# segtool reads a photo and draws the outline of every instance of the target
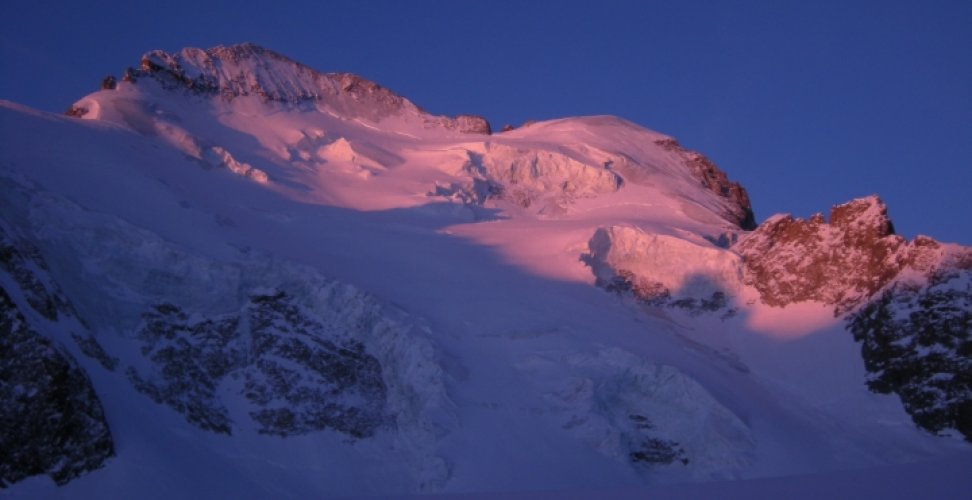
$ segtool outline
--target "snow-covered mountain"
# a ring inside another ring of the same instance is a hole
[[[496,134],[477,116],[435,117],[391,91],[354,75],[321,73],[259,46],[244,44],[170,54],[156,50],[58,117],[9,103],[0,104],[0,246],[0,409],[0,485],[27,496],[139,498],[185,496],[257,497],[632,488],[671,483],[784,476],[969,458],[972,420],[972,249],[919,237],[909,242],[895,235],[885,206],[876,196],[854,200],[807,221],[776,215],[757,227],[747,192],[701,154],[684,149],[674,139],[615,117],[595,116],[536,122]],[[944,491],[969,485],[955,477]]]

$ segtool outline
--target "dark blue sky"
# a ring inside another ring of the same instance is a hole
[[[683,145],[706,154],[749,190],[759,220],[779,211],[805,217],[851,198],[876,193],[885,199],[899,232],[910,238],[918,233],[972,245],[972,5],[971,1],[773,1],[739,2],[501,1],[185,2],[31,2],[16,0],[6,3],[0,36],[0,97],[57,113],[96,87],[102,77],[138,63],[141,53],[157,48],[168,50],[252,41],[323,71],[351,71],[389,87],[434,114],[476,113],[486,116],[495,128],[528,120],[590,114],[614,114],[678,138]]]

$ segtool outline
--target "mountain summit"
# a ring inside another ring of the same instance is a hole
[[[0,369],[0,416],[7,430],[0,441],[0,486],[24,496],[169,498],[211,492],[230,497],[345,495],[640,488],[661,484],[804,474],[872,468],[872,483],[921,460],[941,464],[969,451],[972,356],[972,250],[921,236],[909,242],[894,234],[887,207],[875,196],[853,200],[807,220],[777,214],[757,227],[747,191],[705,157],[673,139],[611,115],[540,121],[494,134],[482,118],[433,116],[389,90],[352,74],[319,72],[258,45],[154,52],[58,116],[2,102],[0,127],[7,145],[0,154]],[[752,495],[744,482],[718,484]]]
[[[186,90],[196,94],[216,97],[228,101],[243,97],[254,97],[288,107],[313,107],[348,118],[363,118],[373,122],[397,115],[407,115],[421,119],[430,127],[439,127],[464,133],[491,134],[490,125],[484,118],[471,115],[462,115],[452,118],[433,116],[426,113],[406,99],[379,85],[349,73],[321,73],[272,51],[251,43],[226,46],[218,46],[210,49],[186,48],[172,55],[157,49],[142,56],[138,69],[130,67],[124,71],[123,82],[135,83],[142,78],[151,78],[167,90]],[[67,113],[81,117],[87,112],[84,105],[75,105]],[[113,76],[108,79],[111,89],[119,84]]]

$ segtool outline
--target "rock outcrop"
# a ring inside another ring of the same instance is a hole
[[[220,392],[221,387],[233,380],[242,380],[241,394],[248,402],[248,413],[260,432],[284,436],[331,429],[359,438],[370,436],[385,421],[386,391],[379,362],[366,352],[362,344],[326,326],[309,312],[302,309],[282,291],[252,295],[240,314],[192,319],[176,305],[161,304],[145,314],[137,334],[143,343],[142,352],[154,367],[148,374],[129,367],[128,374],[135,387],[156,401],[183,413],[188,421],[206,430],[230,434],[234,424]]]
[[[936,272],[926,284],[898,282],[886,289],[874,300],[847,318],[847,324],[855,339],[862,344],[862,354],[868,373],[867,385],[871,390],[882,393],[896,393],[917,425],[937,434],[954,428],[972,443],[972,268]]]
[[[133,84],[144,78],[151,78],[170,91],[180,90],[230,100],[254,96],[264,102],[288,106],[299,106],[305,103],[325,106],[340,115],[351,118],[363,118],[375,123],[390,116],[405,114],[417,115],[430,128],[441,127],[461,133],[490,135],[491,128],[487,120],[477,115],[459,115],[455,117],[436,116],[426,113],[407,99],[378,84],[351,73],[322,73],[270,50],[251,43],[244,43],[230,46],[219,46],[208,49],[186,48],[176,53],[155,50],[142,55],[139,67],[126,69],[123,81]],[[83,116],[88,112],[79,105],[74,105],[65,113],[71,116]],[[116,84],[112,79],[112,86],[103,89],[113,90]]]
[[[28,322],[6,290],[0,287],[0,429],[0,488],[33,475],[46,474],[58,484],[64,484],[83,473],[101,467],[114,453],[114,444],[101,404],[86,374],[69,355],[35,330]]]
[[[833,306],[835,315],[846,315],[847,328],[861,345],[861,353],[868,373],[867,384],[872,391],[897,394],[917,425],[937,434],[953,428],[972,441],[972,298],[972,249],[939,243],[922,235],[909,242],[896,234],[884,203],[874,195],[833,207],[828,223],[818,214],[805,221],[788,215],[773,217],[733,247],[743,257],[745,282],[758,290],[764,303],[777,307],[804,301],[817,301]]]
[[[464,133],[490,135],[492,131],[490,124],[485,118],[477,115],[459,115],[455,117],[456,127],[458,131]]]
[[[744,281],[757,289],[766,305],[780,306],[803,301],[815,301],[834,306],[836,316],[845,313],[866,301],[907,268],[926,275],[936,268],[945,252],[941,245],[927,237],[919,237],[910,242],[895,234],[884,203],[875,195],[833,207],[828,224],[820,213],[805,221],[786,214],[772,217],[732,247],[743,259],[745,271]]]
[[[71,303],[51,276],[50,271],[38,248],[5,222],[0,220],[0,430],[0,488],[33,475],[48,474],[57,484],[63,484],[83,473],[101,467],[114,453],[114,444],[100,401],[86,373],[60,342],[76,342],[82,353],[95,359],[108,369],[113,368],[114,360],[108,356],[78,318]],[[72,324],[77,331],[61,340],[50,332],[62,321]]]
[[[729,201],[729,212],[725,214],[728,219],[735,221],[743,230],[751,230],[756,228],[755,217],[747,191],[737,182],[730,181],[727,175],[710,160],[700,153],[686,149],[679,144],[675,139],[665,138],[655,142],[661,147],[682,157],[685,164],[694,177],[707,189],[719,196]]]
[[[64,315],[73,315],[73,309],[70,303],[59,288],[48,276],[49,270],[38,249],[25,239],[18,236],[0,220],[0,270],[8,274],[21,292],[30,308],[49,321],[55,321]]]

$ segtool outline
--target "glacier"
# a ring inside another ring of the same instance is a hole
[[[14,495],[54,498],[287,497],[535,492],[597,492],[717,495],[705,485],[756,494],[777,478],[837,477],[857,469],[873,485],[911,465],[917,477],[935,477],[932,464],[968,464],[970,450],[954,420],[938,419],[933,429],[919,428],[895,391],[871,392],[875,374],[860,348],[866,331],[907,330],[901,311],[894,324],[862,323],[872,298],[919,309],[923,294],[966,293],[951,302],[968,314],[968,248],[894,236],[880,200],[864,197],[832,212],[830,223],[775,217],[757,227],[747,194],[710,161],[666,136],[609,115],[540,121],[495,134],[482,118],[433,116],[394,92],[354,75],[319,72],[256,45],[243,45],[147,54],[113,86],[80,99],[64,117],[0,101],[0,208],[10,256],[0,274],[0,284],[24,322],[82,370],[102,409],[114,446],[60,487],[56,471],[2,477]],[[968,327],[957,326],[945,375],[922,373],[919,382],[960,379],[968,374]],[[942,491],[961,491],[970,481],[958,475],[946,479]],[[66,312],[50,318],[34,290]],[[952,383],[950,397],[961,398],[964,385]],[[835,479],[836,493],[852,487]]]

